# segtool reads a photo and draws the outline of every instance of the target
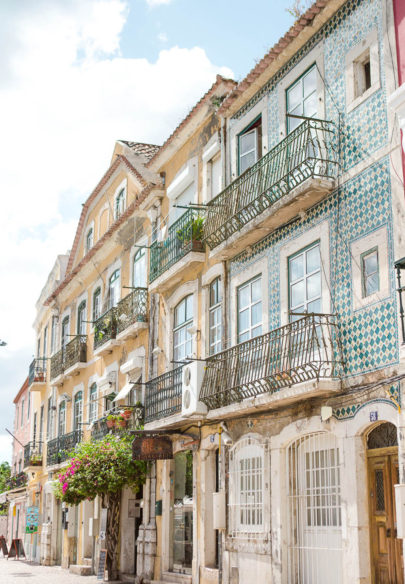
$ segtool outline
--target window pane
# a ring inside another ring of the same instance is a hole
[[[290,259],[290,281],[293,282],[303,277],[304,273],[304,255],[300,255]]]
[[[314,93],[304,101],[304,116],[308,117],[312,117],[316,116],[317,112],[317,95],[318,94]]]
[[[305,292],[305,288],[304,281],[302,281],[291,286],[291,307],[294,307],[303,303],[305,299],[304,296]]]
[[[301,80],[300,80],[288,90],[287,95],[287,103],[288,111],[291,112],[291,110],[295,108],[299,105],[302,100],[302,89]]]
[[[240,154],[242,155],[253,150],[255,150],[256,144],[256,129],[254,129],[241,135],[239,144],[240,148]]]
[[[191,320],[193,317],[193,296],[191,295],[186,298],[186,320]]]
[[[262,319],[262,304],[260,303],[255,304],[257,305],[252,306],[252,311],[251,324],[252,326],[256,326],[257,324],[261,323]]]
[[[316,83],[317,79],[316,70],[314,66],[303,78],[304,96],[305,97],[316,90]]]
[[[320,249],[318,245],[317,246],[307,251],[306,255],[307,273],[310,273],[319,269],[320,267]]]
[[[376,272],[378,263],[377,257],[377,253],[373,252],[364,258],[364,264],[365,274],[368,275],[372,273]]]
[[[255,151],[252,151],[240,157],[240,166],[239,171],[241,175],[245,170],[246,170],[252,166],[256,161],[256,155]]]
[[[320,313],[321,311],[321,300],[319,299],[317,299],[307,304],[307,311],[309,312]]]
[[[374,293],[378,291],[379,287],[379,282],[378,273],[376,273],[371,275],[366,278],[366,294],[367,296]]]
[[[238,319],[238,330],[242,332],[249,328],[249,312],[247,308],[246,310],[239,312]]]
[[[252,302],[257,302],[255,301],[261,300],[261,278],[260,278],[253,282],[251,286],[252,290]]]
[[[245,286],[239,288],[238,291],[238,304],[240,309],[244,308],[249,304],[250,300],[250,294],[249,285],[243,285]]]
[[[307,299],[310,300],[319,296],[320,296],[321,292],[321,276],[320,272],[319,272],[312,275],[307,278]]]

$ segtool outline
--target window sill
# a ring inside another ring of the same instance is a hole
[[[355,109],[365,101],[373,94],[378,90],[380,89],[380,81],[379,81],[375,83],[361,95],[356,98],[350,103],[347,105],[346,112],[349,113]]]

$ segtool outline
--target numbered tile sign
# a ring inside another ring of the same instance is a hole
[[[29,534],[36,533],[38,532],[39,516],[39,508],[35,506],[31,506],[27,508],[26,521],[26,533]]]

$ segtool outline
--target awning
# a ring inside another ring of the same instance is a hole
[[[116,402],[125,398],[129,393],[133,387],[134,384],[132,383],[126,383],[122,388],[113,400],[113,402]]]

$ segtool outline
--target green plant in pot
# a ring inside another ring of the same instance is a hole
[[[187,221],[184,226],[177,230],[176,235],[178,240],[179,240],[183,246],[191,241],[202,241],[203,236],[203,232],[204,218],[200,215],[194,216]]]

